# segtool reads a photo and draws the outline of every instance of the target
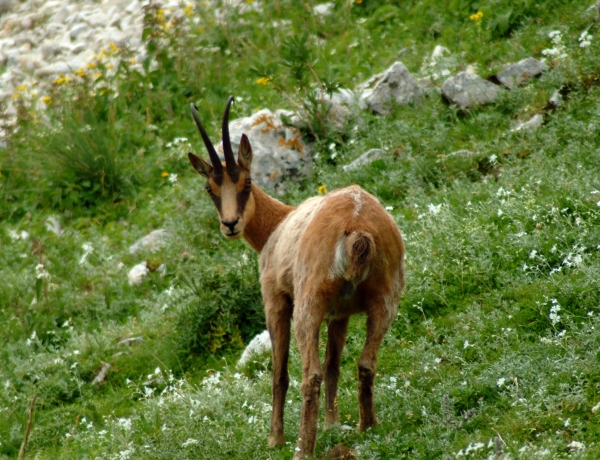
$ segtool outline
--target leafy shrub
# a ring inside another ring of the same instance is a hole
[[[184,305],[179,314],[176,325],[177,348],[185,359],[189,355],[214,355],[239,349],[265,327],[264,313],[260,289],[259,276],[256,257],[247,258],[244,254],[244,262],[234,262],[227,266],[219,265],[200,268],[200,273],[182,272],[180,279],[187,288],[180,300]]]
[[[38,137],[36,155],[43,169],[42,174],[47,175],[51,186],[50,199],[53,205],[63,209],[75,207],[89,207],[101,201],[117,201],[131,192],[135,180],[131,161],[120,152],[121,144],[120,134],[114,124],[97,120],[91,111],[87,111],[81,116],[71,112],[61,122],[59,128],[49,133],[45,133]]]

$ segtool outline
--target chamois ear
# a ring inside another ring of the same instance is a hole
[[[206,161],[202,160],[201,158],[190,152],[187,154],[192,165],[198,173],[206,178],[208,178],[213,171],[213,167],[209,165]]]
[[[242,167],[249,171],[251,170],[252,154],[252,149],[248,137],[244,134],[242,134],[238,154],[238,164]]]

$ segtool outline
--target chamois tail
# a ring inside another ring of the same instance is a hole
[[[370,233],[359,230],[349,233],[344,242],[344,248],[347,255],[348,264],[344,275],[344,279],[352,283],[354,287],[365,279],[368,275],[370,264],[375,254],[376,248],[374,238]]]

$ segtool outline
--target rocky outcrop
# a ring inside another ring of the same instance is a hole
[[[274,113],[264,108],[250,117],[234,120],[229,124],[231,142],[233,150],[237,152],[242,134],[246,134],[250,141],[253,153],[252,170],[253,179],[259,186],[271,188],[279,184],[285,176],[290,177],[304,177],[312,172],[312,148],[303,141],[301,131],[295,127],[286,126],[281,119],[281,114],[291,114],[286,111],[278,111]],[[217,153],[222,154],[222,143],[217,146]]]
[[[531,79],[540,75],[547,69],[547,65],[531,57],[522,60],[515,64],[511,65],[504,70],[495,75],[494,79],[509,89],[513,89],[519,86],[527,84]]]
[[[449,102],[455,104],[462,109],[467,109],[475,106],[493,102],[498,98],[502,91],[500,87],[474,74],[466,72],[461,72],[455,76],[448,78],[444,83],[442,87],[442,96]]]
[[[392,109],[393,103],[400,105],[406,105],[420,102],[423,96],[423,90],[402,62],[396,62],[390,68],[383,72],[372,77],[366,82],[359,86],[360,93],[359,106],[364,109],[368,109],[380,115],[388,115]]]

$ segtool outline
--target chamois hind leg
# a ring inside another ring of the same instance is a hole
[[[337,391],[340,372],[341,355],[345,344],[348,325],[348,318],[344,318],[337,320],[333,320],[328,323],[328,338],[324,368],[325,380],[325,424],[324,429],[331,425],[339,422],[337,398]]]
[[[366,342],[358,362],[358,382],[359,404],[360,419],[359,424],[359,430],[364,431],[378,423],[374,408],[374,382],[377,366],[378,353],[385,334],[393,321],[393,317],[386,307],[386,303],[381,295],[373,295],[368,302],[367,309],[367,329]]]
[[[320,389],[323,376],[319,356],[319,331],[324,315],[326,307],[325,299],[317,295],[305,295],[301,301],[295,303],[294,320],[295,334],[302,360],[302,376],[301,391],[303,395],[303,403],[298,441],[294,458],[302,458],[313,454],[315,448],[318,420]]]
[[[290,339],[290,325],[292,310],[291,302],[284,296],[273,296],[265,300],[266,320],[272,344],[272,363],[273,367],[272,388],[272,414],[269,441],[270,446],[281,446],[285,445],[283,418],[285,399],[289,384],[288,363]]]

